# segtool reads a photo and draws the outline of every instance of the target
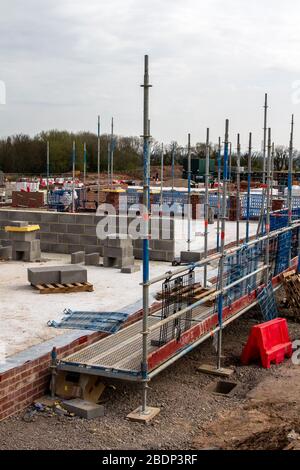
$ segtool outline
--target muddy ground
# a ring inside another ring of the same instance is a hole
[[[213,340],[208,341],[160,374],[150,385],[149,405],[161,407],[161,414],[148,425],[126,421],[126,415],[140,405],[140,394],[136,387],[115,381],[114,387],[107,388],[105,396],[105,417],[88,421],[75,417],[58,416],[49,412],[36,413],[30,422],[24,421],[24,412],[0,423],[0,449],[181,449],[272,449],[299,448],[300,418],[300,366],[294,366],[290,359],[278,366],[273,365],[270,370],[262,369],[259,365],[241,366],[240,356],[251,326],[258,321],[258,317],[252,312],[229,326],[224,333],[224,366],[233,367],[236,373],[230,378],[239,384],[234,394],[230,397],[216,395],[207,390],[208,385],[219,380],[214,377],[202,374],[196,369],[200,364],[212,361],[214,357]],[[300,324],[289,322],[289,328],[292,339],[300,339]]]

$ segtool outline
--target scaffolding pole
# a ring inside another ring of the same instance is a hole
[[[111,185],[113,185],[114,169],[114,118],[112,118],[111,127],[111,131],[110,150],[110,167],[111,175],[110,177]]]
[[[160,207],[161,215],[163,215],[163,188],[164,170],[164,146],[162,143],[161,152],[161,179],[160,196]]]
[[[49,186],[50,168],[50,144],[48,140],[47,142],[47,175],[47,204],[49,207]]]
[[[237,182],[236,180],[237,188],[237,196],[236,219],[237,223],[236,226],[236,230],[237,246],[239,245],[240,241],[240,220],[241,212],[240,207],[241,209],[240,196],[240,191],[241,187],[240,182],[240,171],[241,153],[240,134],[238,134],[237,137],[237,165],[236,174]]]
[[[72,211],[74,214],[75,210],[75,176],[76,158],[76,143],[77,142],[73,141],[73,145],[72,160],[72,173],[73,177],[72,192]]]
[[[84,186],[86,183],[86,178],[87,162],[87,147],[85,142],[84,145]]]
[[[204,256],[206,259],[208,252],[208,221],[209,201],[209,192],[208,188],[209,184],[209,161],[210,157],[209,136],[209,128],[207,128],[206,139],[206,153],[205,176],[205,192],[204,215]],[[203,284],[206,289],[207,285],[207,265],[205,265],[204,268],[204,279]]]
[[[269,94],[265,93],[264,113],[264,119],[263,138],[263,176],[262,181],[264,185],[266,182],[265,173],[266,175],[266,156],[267,136],[267,123],[268,103],[268,95]]]
[[[101,147],[100,138],[100,117],[98,114],[98,123],[97,142],[97,208],[99,207],[100,203],[100,149],[101,151],[100,145]]]
[[[251,159],[252,157],[252,134],[250,131],[249,136],[248,159],[248,167],[247,188],[247,203],[246,224],[246,243],[250,242],[249,241],[250,210],[251,187],[251,183],[252,163]]]
[[[172,152],[171,156],[172,160],[172,204],[174,204],[174,195],[175,177],[175,161],[176,147],[174,143],[172,147]]]
[[[142,333],[143,339],[143,351],[141,369],[143,381],[143,388],[141,414],[148,414],[147,404],[148,378],[148,333],[149,297],[149,211],[149,197],[150,165],[149,142],[150,138],[149,133],[149,89],[151,86],[149,83],[149,74],[148,55],[145,55],[144,62],[144,82],[142,86],[144,90],[143,135],[143,192],[144,230],[145,230],[143,242],[143,329]]]
[[[221,182],[221,137],[219,137],[218,145],[218,149],[217,170],[217,182],[218,186],[217,197],[217,210],[218,208],[217,215],[217,252],[221,251],[220,250],[220,225],[221,205],[221,192],[220,188]]]
[[[290,138],[289,149],[289,155],[288,176],[288,223],[290,227],[292,224],[292,185],[293,163],[293,148],[294,126],[294,115],[292,115],[291,126]],[[290,266],[291,258],[291,246],[290,244],[289,255],[289,264]]]
[[[188,215],[188,234],[187,245],[188,251],[190,251],[191,241],[191,136],[192,135],[188,134]]]
[[[270,224],[271,202],[270,193],[271,183],[271,151],[272,147],[271,134],[271,130],[269,127],[268,132],[268,140],[267,163],[267,169],[266,192],[266,206],[267,204],[266,211],[266,233],[267,237],[266,246],[266,260],[265,264],[267,265],[266,274],[266,283],[267,285],[269,280],[270,266]]]
[[[221,253],[219,275],[219,289],[221,293],[218,298],[218,321],[219,325],[218,340],[217,363],[217,369],[221,368],[222,341],[223,306],[223,297],[224,281],[223,277],[224,273],[225,255],[225,238],[226,220],[227,198],[228,165],[228,151],[229,129],[229,121],[227,118],[225,126],[224,158],[223,167],[223,190],[222,211],[221,234]]]

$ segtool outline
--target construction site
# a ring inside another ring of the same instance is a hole
[[[152,54],[137,57],[139,76],[123,76],[110,71],[119,90],[123,85],[140,120],[132,138],[119,135],[117,125],[128,117],[118,100],[120,115],[109,119],[109,131],[101,109],[93,118],[95,131],[59,131],[60,120],[55,131],[40,131],[45,116],[37,112],[39,132],[35,137],[17,134],[0,138],[0,450],[184,451],[300,450],[300,154],[297,149],[297,130],[300,120],[299,113],[282,113],[283,129],[289,129],[281,146],[273,126],[274,93],[262,92],[260,105],[252,109],[257,127],[251,131],[245,108],[232,127],[232,110],[221,116],[222,128],[198,124],[199,135],[186,131],[184,143],[155,141],[152,130],[163,126],[156,100],[152,110],[152,98],[160,84],[158,77],[170,73],[158,60],[152,68]],[[170,80],[170,100],[175,99],[171,89],[183,69],[178,68]],[[108,93],[101,101],[115,100]],[[243,129],[237,134],[237,120]]]

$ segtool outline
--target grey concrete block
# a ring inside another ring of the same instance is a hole
[[[17,227],[27,227],[29,225],[28,221],[11,221],[10,224],[10,226]]]
[[[87,271],[84,267],[76,265],[68,265],[66,266],[62,266],[59,268],[60,272],[60,283],[64,284],[69,283],[73,283],[77,282],[82,283],[87,282]]]
[[[60,234],[65,234],[67,231],[67,224],[62,224],[58,223],[58,224],[55,223],[50,225],[50,229],[49,231],[53,233]]]
[[[104,406],[80,399],[74,399],[72,400],[64,401],[63,404],[64,408],[68,410],[70,413],[74,413],[77,416],[87,419],[93,419],[99,417],[104,417]]]
[[[75,218],[75,223],[81,225],[94,225],[94,215],[84,214],[77,214]]]
[[[98,252],[101,257],[103,254],[103,248],[99,245],[86,245],[85,244],[84,249],[87,254],[94,253]]]
[[[59,214],[58,217],[58,223],[68,224],[72,224],[76,220],[75,218],[75,214],[69,213],[65,213],[63,214]]]
[[[84,225],[74,224],[68,224],[67,227],[67,232],[71,234],[83,234],[84,232]]]
[[[115,238],[109,237],[104,240],[104,246],[115,248],[129,248],[133,246],[131,238]]]
[[[58,235],[55,233],[41,233],[40,235],[40,239],[42,242],[57,243],[58,243]]]
[[[163,251],[175,251],[175,240],[154,240],[150,242],[151,249],[152,247],[156,250]],[[154,243],[151,243],[152,242]]]
[[[26,241],[14,241],[12,242],[12,246],[13,250],[18,251],[28,252],[32,250],[35,251],[40,250],[40,240],[38,240],[34,239],[36,240]]]
[[[41,222],[52,223],[58,223],[59,221],[59,217],[58,213],[57,213],[46,212],[41,214]]]
[[[37,232],[35,231],[31,231],[33,232],[9,232],[8,231],[10,240],[15,241],[28,242],[36,239],[36,236]]]
[[[99,253],[90,253],[85,255],[85,264],[88,266],[99,266],[100,258],[100,257]]]
[[[0,259],[3,260],[8,260],[12,259],[12,247],[10,246],[0,246]]]
[[[120,269],[131,266],[135,265],[134,264],[134,257],[132,256],[127,257],[117,258],[116,264],[116,268],[117,267]]]
[[[1,221],[5,221],[9,220],[9,211],[4,210],[0,209],[0,219]]]
[[[86,251],[85,247],[79,244],[66,244],[66,249],[65,253],[70,254],[77,251]]]
[[[32,285],[45,284],[59,283],[60,281],[60,274],[59,267],[55,267],[51,266],[53,267],[44,267],[32,268],[28,268],[27,272],[28,274],[28,280]]]
[[[92,245],[96,246],[98,241],[98,238],[96,236],[82,235],[80,237],[80,244],[84,245],[85,246],[90,245],[90,246]]]
[[[77,264],[84,263],[85,261],[85,253],[84,251],[80,251],[71,254],[71,264]]]
[[[103,249],[103,256],[108,257],[118,258],[125,257],[133,256],[133,247],[121,248],[116,248],[104,246]]]
[[[37,262],[41,260],[41,254],[40,250],[30,250],[32,251],[24,252],[23,251],[22,261],[27,262]]]
[[[200,261],[201,257],[201,253],[200,252],[186,251],[182,251],[180,255],[180,259],[182,263],[192,263]]]
[[[125,267],[121,269],[121,273],[128,274],[130,274],[138,272],[142,269],[141,268],[139,265],[134,265],[126,267]]]
[[[87,282],[87,271],[84,267],[76,265],[67,265],[63,266],[58,266],[31,268],[28,269],[28,279],[31,284],[35,285],[40,284],[44,284],[59,283],[63,284],[79,282]]]
[[[117,258],[104,257],[103,260],[103,266],[106,267],[118,267],[118,262]]]
[[[59,234],[58,237],[59,237],[58,240],[59,243],[63,243],[73,245],[71,244],[76,245],[74,244],[80,245],[80,235],[78,234]],[[72,250],[75,251],[80,251],[78,250]]]
[[[94,236],[96,237],[96,225],[85,225],[84,228],[84,233],[85,235]]]

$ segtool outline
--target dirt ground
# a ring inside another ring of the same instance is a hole
[[[231,379],[239,384],[234,394],[230,397],[216,395],[207,390],[207,386],[219,379],[199,373],[197,368],[202,362],[207,363],[214,358],[213,340],[208,341],[170,367],[150,383],[149,405],[161,407],[161,413],[156,419],[147,425],[126,421],[126,415],[140,404],[140,394],[136,387],[117,382],[106,390],[105,400],[105,417],[88,421],[75,417],[59,416],[49,412],[36,413],[30,423],[24,420],[25,411],[0,423],[0,449],[135,449],[155,450],[180,449],[280,449],[289,448],[296,449],[300,447],[300,422],[299,418],[300,404],[300,367],[292,365],[291,359],[278,366],[272,366],[270,370],[265,370],[257,365],[242,367],[239,360],[243,345],[247,338],[251,326],[259,319],[253,313],[241,318],[226,329],[224,333],[224,365],[233,367],[235,372]],[[289,323],[289,330],[292,339],[300,339],[300,324]]]

